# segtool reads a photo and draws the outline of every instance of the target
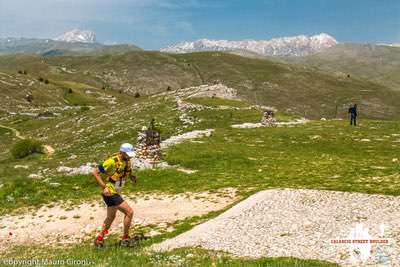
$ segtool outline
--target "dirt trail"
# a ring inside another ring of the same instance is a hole
[[[17,129],[3,125],[0,125],[1,128],[4,128],[9,130],[13,132],[17,138],[22,140],[26,138],[20,134],[20,133]]]
[[[101,225],[106,215],[106,209],[100,197],[93,201],[74,206],[68,205],[68,203],[57,203],[51,207],[43,207],[36,210],[17,215],[7,215],[0,218],[0,251],[4,250],[14,245],[29,244],[41,244],[56,245],[76,243],[88,238],[92,238]],[[171,223],[185,218],[204,215],[210,212],[222,209],[237,200],[235,189],[228,188],[214,193],[207,192],[176,194],[178,195],[156,194],[128,195],[124,197],[131,205],[134,210],[134,224],[140,226],[152,224],[159,224],[163,226],[157,230],[166,231],[167,223]],[[111,233],[120,233],[122,229],[122,223],[123,215],[118,212],[117,217],[110,230]]]

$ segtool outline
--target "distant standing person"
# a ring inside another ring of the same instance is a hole
[[[136,183],[136,177],[133,175],[130,164],[130,160],[134,155],[134,149],[132,145],[128,143],[125,143],[121,145],[119,152],[111,156],[101,163],[94,169],[93,174],[95,177],[97,182],[102,189],[103,190],[102,195],[104,201],[107,206],[107,216],[103,224],[102,230],[95,239],[95,243],[96,247],[103,247],[104,243],[104,236],[107,234],[110,227],[115,218],[117,210],[121,211],[125,216],[123,223],[123,235],[120,242],[120,245],[129,246],[131,242],[129,235],[129,231],[133,215],[133,211],[129,204],[120,196],[121,190],[128,178],[134,183]],[[105,182],[101,176],[100,175],[105,175]]]
[[[348,111],[350,115],[350,125],[353,125],[354,122],[354,126],[356,126],[357,110],[357,104],[354,104],[354,106],[349,108],[349,111]]]

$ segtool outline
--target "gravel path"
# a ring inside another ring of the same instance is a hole
[[[20,133],[17,129],[3,125],[0,125],[1,128],[4,128],[9,130],[13,132],[17,138],[22,140],[26,138],[20,134]]]
[[[237,256],[262,257],[278,257],[283,256],[310,259],[319,259],[338,263],[346,266],[358,263],[376,265],[380,262],[388,266],[400,266],[400,210],[400,197],[341,192],[298,189],[273,189],[259,192],[246,199],[219,216],[195,227],[191,230],[176,237],[152,246],[155,251],[163,251],[185,246],[199,246],[207,249],[222,250]],[[353,245],[332,243],[340,239],[352,240],[369,239],[387,240],[388,244],[357,244]],[[366,255],[368,261],[362,262],[362,257]],[[369,232],[361,231],[367,227]]]
[[[37,244],[58,245],[63,244],[78,243],[88,238],[93,238],[94,232],[101,226],[106,214],[106,208],[100,196],[96,200],[78,205],[70,205],[69,203],[61,202],[47,207],[43,207],[15,215],[0,216],[0,251],[16,245],[29,244],[33,243]],[[232,188],[225,188],[213,193],[207,192],[186,193],[173,195],[161,194],[140,194],[125,195],[124,197],[130,204],[134,211],[134,224],[141,226],[152,224],[164,224],[171,223],[189,217],[204,215],[212,211],[220,210],[231,204],[237,200],[236,190]],[[123,216],[119,211],[117,217],[110,229],[111,233],[121,233]]]
[[[215,130],[213,129],[208,129],[204,130],[195,130],[190,132],[184,133],[180,135],[170,137],[170,138],[165,140],[161,142],[161,148],[164,149],[170,146],[175,145],[182,142],[186,140],[200,138],[205,136],[207,137],[211,136],[211,133]]]
[[[308,123],[306,122],[310,121],[304,118],[303,118],[301,119],[297,119],[293,121],[283,122],[276,122],[275,124],[277,127],[295,125]],[[267,127],[271,127],[260,123],[244,123],[240,124],[236,124],[230,126],[233,128],[254,128]]]

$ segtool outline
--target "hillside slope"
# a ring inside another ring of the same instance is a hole
[[[303,57],[292,58],[288,59],[288,62],[304,65],[331,73],[336,76],[343,76],[352,75],[378,83],[382,84],[395,90],[400,90],[400,75],[398,75],[400,71],[400,48],[380,45],[362,44],[340,44],[333,47],[326,49],[315,54]]]
[[[43,77],[51,81],[46,87],[50,91],[52,87],[67,88],[74,86],[110,90],[125,92],[133,95],[137,93],[148,95],[166,91],[204,84],[222,83],[237,90],[240,97],[253,103],[274,106],[281,111],[313,118],[328,117],[342,117],[347,116],[347,107],[355,101],[359,104],[361,113],[364,117],[384,119],[398,118],[400,114],[398,103],[400,99],[400,92],[392,90],[384,85],[372,82],[361,77],[333,75],[310,68],[263,59],[253,59],[225,53],[210,52],[174,55],[157,52],[147,52],[141,51],[99,56],[50,57],[46,58],[35,56],[14,56],[0,57],[0,72],[11,76],[2,76],[2,93],[12,98],[18,94],[13,92],[26,91],[27,85],[22,83],[15,86],[22,88],[10,92],[7,83],[12,83],[18,70],[26,70],[31,78]],[[40,90],[43,85],[30,87],[33,91]],[[59,94],[54,91],[48,92],[53,97]]]
[[[112,53],[122,53],[132,51],[141,50],[141,48],[130,44],[118,45],[106,45],[98,43],[69,42],[46,39],[20,38],[0,38],[0,55],[32,54],[47,56],[62,55],[98,55]]]

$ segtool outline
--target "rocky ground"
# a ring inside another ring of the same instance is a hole
[[[307,259],[319,259],[338,263],[342,265],[366,265],[375,266],[380,263],[386,266],[400,266],[400,213],[398,209],[400,202],[400,197],[329,191],[294,189],[274,189],[258,192],[217,217],[195,227],[191,230],[159,244],[153,245],[153,250],[162,251],[182,247],[198,246],[209,249],[226,251],[237,256],[260,257],[293,257]],[[335,240],[367,240],[386,240],[388,244],[337,244]]]
[[[102,224],[106,214],[106,208],[99,195],[98,199],[78,205],[72,205],[66,202],[56,203],[16,215],[8,215],[0,217],[0,251],[15,245],[30,244],[37,244],[58,245],[76,243],[92,237]],[[175,195],[159,194],[135,194],[123,196],[134,209],[134,225],[138,227],[157,224],[157,227],[146,234],[150,236],[159,234],[166,231],[171,231],[175,229],[167,224],[190,217],[204,215],[212,211],[220,210],[232,203],[237,199],[234,189],[227,188],[214,193],[206,192],[179,194]],[[122,229],[123,214],[119,213],[110,230],[111,233],[119,233]]]
[[[287,126],[291,126],[299,124],[303,124],[308,122],[308,120],[304,118],[300,119],[298,119],[294,121],[282,122],[275,122],[274,125],[278,126],[276,127]],[[267,126],[261,123],[244,123],[242,124],[235,124],[230,126],[233,128],[256,128],[265,127]]]

